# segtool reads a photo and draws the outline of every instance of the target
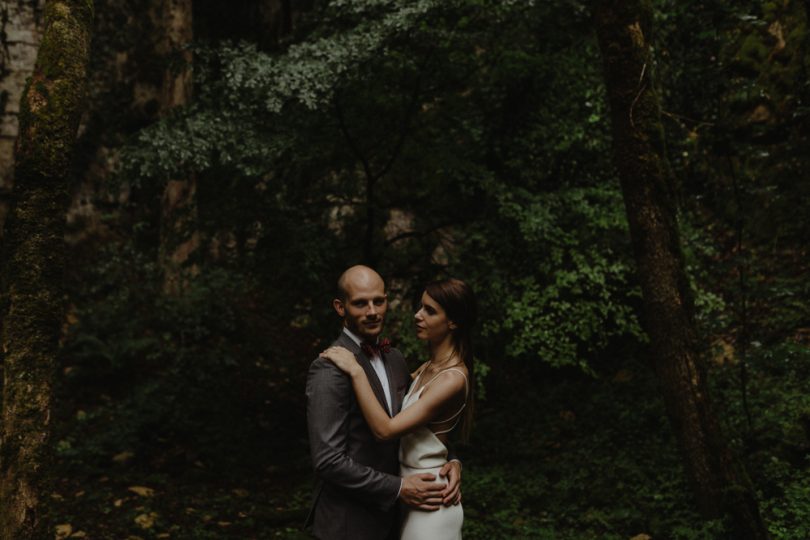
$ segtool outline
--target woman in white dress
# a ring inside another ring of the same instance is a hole
[[[422,473],[434,474],[441,481],[438,472],[447,461],[447,442],[449,433],[459,426],[464,439],[468,436],[472,418],[474,380],[471,332],[476,316],[476,306],[473,292],[467,284],[457,279],[447,279],[427,284],[421,299],[421,305],[415,316],[416,336],[429,344],[430,357],[412,375],[413,382],[403,401],[401,411],[395,417],[389,417],[375,396],[365,373],[351,352],[341,347],[331,347],[321,354],[351,376],[353,387],[365,418],[375,436],[381,440],[400,438],[400,476]],[[459,504],[430,511],[407,508],[402,525],[401,540],[460,540],[463,517],[463,507]]]

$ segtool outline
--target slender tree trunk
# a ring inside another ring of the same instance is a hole
[[[42,530],[42,499],[48,492],[48,466],[52,388],[63,308],[62,276],[65,264],[64,236],[66,211],[69,203],[68,175],[86,87],[86,73],[93,20],[92,2],[88,0],[51,0],[45,6],[43,34],[34,71],[21,100],[19,136],[17,140],[14,200],[9,214],[2,260],[2,272],[5,315],[1,345],[5,353],[2,439],[0,443],[0,539],[19,540],[48,538],[53,534]]]
[[[258,39],[260,46],[272,50],[278,48],[280,42],[292,32],[293,24],[293,9],[290,0],[260,0],[259,7],[259,11],[262,22],[261,26],[263,30]]]
[[[41,29],[41,15],[43,0],[5,0],[0,7],[0,73],[0,245],[2,244],[4,225],[9,207],[13,183],[14,157],[14,143],[17,137],[19,128],[18,118],[20,99],[27,79],[33,71]]]
[[[196,178],[191,174],[186,178],[168,180],[162,197],[159,258],[164,277],[164,289],[167,293],[176,294],[183,290],[189,278],[198,272],[197,259],[199,255],[200,238],[197,219]],[[163,0],[161,14],[163,27],[165,33],[162,54],[168,63],[161,95],[161,107],[165,115],[175,108],[189,104],[192,92],[192,53],[187,48],[193,37],[192,0]]]
[[[652,79],[651,33],[652,9],[649,0],[598,0],[595,19],[611,112],[615,164],[619,175],[642,289],[647,331],[650,337],[654,366],[660,382],[668,412],[681,446],[689,478],[700,510],[707,517],[729,516],[735,539],[766,539],[768,534],[761,518],[750,481],[741,466],[734,459],[725,441],[710,402],[700,347],[693,316],[693,303],[682,256],[670,171],[666,156],[659,101]]]
[[[191,70],[192,56],[191,52],[188,48],[193,38],[192,0],[163,0],[162,7],[162,28],[165,33],[161,52],[168,63],[163,82],[161,104],[164,111],[168,111],[177,106],[185,105],[190,101],[192,90],[192,74]]]

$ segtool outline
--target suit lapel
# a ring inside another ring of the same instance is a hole
[[[370,360],[361,349],[345,332],[341,332],[341,336],[336,341],[336,343],[346,348],[352,352],[365,372],[374,393],[383,408],[390,417],[391,415],[380,380],[370,362]],[[389,388],[395,388],[391,383],[391,379],[390,370],[385,369],[389,382]],[[394,402],[395,398],[392,390],[392,405],[396,406]]]
[[[389,387],[391,394],[393,413],[391,416],[395,416],[400,412],[401,406],[401,401],[398,389],[397,381],[394,380],[393,375],[393,370],[389,368],[387,359],[385,354],[381,352],[381,355],[388,379]]]

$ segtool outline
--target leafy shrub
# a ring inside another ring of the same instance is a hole
[[[64,453],[98,462],[125,451],[155,461],[239,460],[239,448],[252,452],[262,447],[262,439],[273,419],[273,404],[290,400],[290,393],[273,391],[273,383],[289,382],[295,347],[286,349],[277,342],[286,331],[267,322],[252,301],[250,280],[230,270],[210,268],[190,281],[188,288],[178,296],[163,293],[161,276],[154,264],[131,247],[110,247],[104,251],[83,298],[74,312],[62,359],[66,374],[62,394],[78,414],[60,446]],[[233,445],[236,440],[254,441],[250,444]]]

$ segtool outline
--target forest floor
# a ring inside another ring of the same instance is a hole
[[[531,376],[531,390],[508,391],[509,382],[497,391],[500,398],[481,401],[475,434],[469,446],[458,448],[464,463],[464,539],[625,539],[629,538],[724,539],[721,522],[702,522],[694,509],[672,433],[654,379],[642,363],[598,377],[544,372],[515,372],[511,377],[520,389]],[[125,453],[111,456],[108,463],[88,463],[81,454],[63,455],[59,461],[59,488],[53,495],[58,538],[123,539],[308,539],[301,526],[308,510],[312,480],[303,425],[287,425],[289,429],[268,437],[264,456],[255,453],[239,462],[217,465],[195,459],[196,453],[169,446],[149,461]],[[808,349],[792,349],[792,365],[774,370],[772,356],[764,366],[752,365],[749,393],[757,444],[737,438],[744,413],[739,409],[736,365],[714,367],[713,385],[724,424],[757,485],[763,510],[775,539],[806,538],[807,531],[801,523],[810,513],[808,442],[800,424],[802,411],[810,410],[810,399],[803,390],[804,373],[810,369]],[[294,424],[303,422],[299,415],[293,414]]]

